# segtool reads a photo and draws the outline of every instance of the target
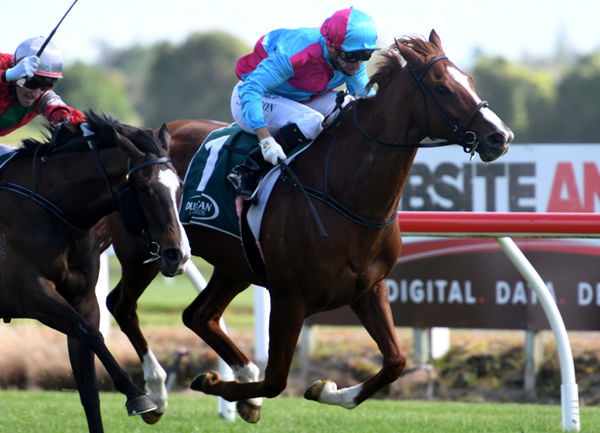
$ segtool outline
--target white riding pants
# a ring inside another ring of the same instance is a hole
[[[336,91],[331,91],[310,100],[312,101],[301,103],[287,98],[272,94],[266,93],[263,96],[263,109],[268,128],[272,135],[276,134],[280,128],[291,123],[295,123],[306,138],[311,140],[317,137],[322,130],[322,123],[325,117],[331,113],[335,107]],[[231,100],[231,109],[233,118],[240,126],[244,131],[255,134],[255,131],[250,128],[244,121],[242,117],[242,108],[238,92],[238,87],[241,83],[240,81],[233,89]],[[331,120],[336,116],[331,116]]]

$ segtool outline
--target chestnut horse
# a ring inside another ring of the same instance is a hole
[[[265,211],[259,239],[263,255],[271,303],[269,334],[269,355],[264,380],[259,380],[258,369],[220,328],[219,319],[232,299],[251,284],[261,284],[247,262],[239,239],[220,231],[193,224],[185,226],[194,255],[202,257],[215,267],[207,286],[183,313],[183,322],[217,352],[234,370],[237,381],[223,381],[217,372],[200,374],[191,384],[191,388],[237,402],[238,413],[248,422],[259,421],[262,397],[275,397],[285,389],[292,358],[304,320],[312,314],[349,304],[377,344],[383,356],[383,366],[377,374],[360,384],[339,390],[332,381],[318,381],[306,391],[305,398],[351,409],[400,376],[406,364],[394,328],[385,279],[395,265],[401,250],[401,234],[396,218],[400,197],[418,147],[432,144],[420,142],[428,136],[448,140],[440,144],[459,143],[470,153],[477,152],[483,161],[492,161],[507,152],[513,133],[476,93],[472,78],[457,68],[444,54],[438,35],[432,30],[428,41],[417,38],[404,38],[380,55],[381,61],[368,86],[377,86],[376,97],[356,100],[291,165],[298,180],[291,184],[280,178],[275,185]],[[123,230],[112,224],[113,245],[122,265],[122,279],[108,297],[107,305],[123,331],[127,333],[141,360],[146,361],[150,352],[137,322],[136,301],[156,274],[157,269],[142,265],[143,255],[134,252]],[[177,121],[167,125],[172,134],[171,156],[179,174],[183,176],[192,157],[209,132],[226,124],[207,121]],[[315,212],[311,211],[303,192],[297,188],[298,181],[310,192],[315,210],[328,236],[322,236],[315,224]],[[166,407],[166,401],[155,401],[159,407],[156,416]]]
[[[142,234],[141,245],[164,274],[171,276],[181,273],[190,254],[189,243],[178,217],[177,204],[182,185],[166,153],[170,137],[165,126],[157,136],[153,131],[123,125],[103,115],[86,112],[88,126],[94,133],[85,137],[71,125],[48,126],[52,139],[48,143],[25,139],[23,147],[13,153],[0,171],[0,200],[5,204],[0,211],[0,316],[7,323],[16,318],[36,319],[46,325],[67,335],[69,357],[90,432],[98,433],[103,431],[93,355],[98,356],[113,381],[115,388],[127,397],[126,406],[129,415],[141,414],[156,408],[151,399],[138,388],[109,352],[99,331],[99,309],[95,293],[95,286],[98,278],[100,250],[106,247],[96,243],[99,234],[94,227],[104,216],[120,208],[132,228],[137,227],[140,231],[132,231],[134,235]]]

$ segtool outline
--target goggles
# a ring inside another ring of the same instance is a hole
[[[30,89],[40,89],[44,91],[50,90],[53,86],[55,80],[42,79],[35,76],[25,81],[23,87]]]
[[[350,63],[354,63],[360,61],[365,61],[369,60],[374,50],[358,50],[349,52],[338,50],[339,56],[344,62]]]

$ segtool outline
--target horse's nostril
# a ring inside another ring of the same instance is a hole
[[[170,262],[175,262],[177,263],[181,261],[183,256],[180,250],[176,248],[172,248],[165,250],[163,253],[163,257],[167,257],[165,258]]]
[[[497,132],[495,132],[488,135],[487,140],[490,145],[496,146],[500,146],[504,145],[507,141],[506,136],[505,138],[504,134]]]

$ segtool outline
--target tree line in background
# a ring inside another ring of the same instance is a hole
[[[151,46],[135,46],[124,49],[105,49],[98,62],[93,64],[77,63],[65,67],[64,78],[56,87],[57,92],[71,105],[80,109],[92,108],[113,115],[123,122],[155,128],[168,121],[187,118],[201,118],[231,121],[230,96],[237,79],[234,72],[237,59],[250,51],[251,47],[231,35],[221,32],[191,34],[182,44],[161,43]],[[596,126],[600,115],[600,49],[588,55],[579,56],[562,49],[551,59],[526,60],[517,64],[500,57],[491,57],[478,53],[473,66],[468,72],[473,75],[478,93],[483,98],[489,100],[492,108],[515,132],[515,142],[600,142]],[[369,71],[376,66],[370,63]]]

